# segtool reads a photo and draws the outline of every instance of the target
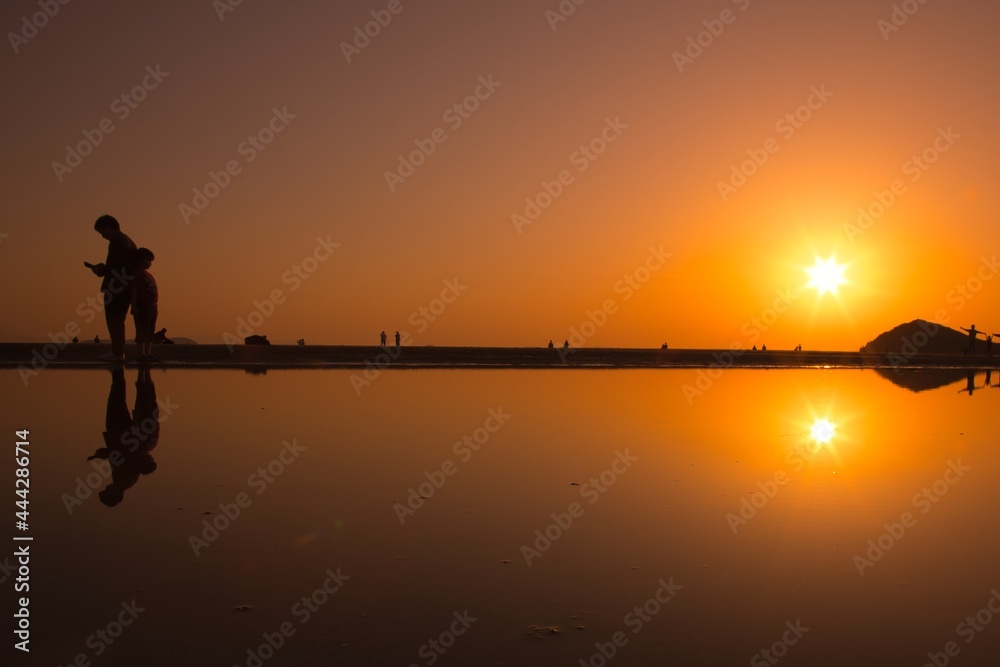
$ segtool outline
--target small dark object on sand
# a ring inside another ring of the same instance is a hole
[[[167,338],[166,333],[167,329],[163,327],[160,331],[154,332],[153,341],[154,344],[166,344],[173,345],[174,341]]]

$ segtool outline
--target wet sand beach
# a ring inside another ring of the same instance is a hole
[[[409,347],[280,345],[262,346],[174,345],[156,347],[153,352],[163,360],[158,364],[167,367],[228,368],[422,368],[678,368],[800,368],[823,367],[872,368],[953,368],[982,369],[994,367],[993,357],[982,355],[917,354],[911,357],[836,351],[766,351],[711,349],[574,348],[568,350],[525,347]],[[70,368],[106,367],[107,363],[98,358],[110,349],[107,344],[80,343],[59,349],[54,343],[0,343],[0,368],[28,367],[38,370],[49,367]],[[126,350],[127,365],[134,365],[136,355],[134,345]]]

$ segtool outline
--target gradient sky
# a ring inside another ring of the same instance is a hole
[[[0,62],[8,102],[2,107],[5,209],[0,229],[2,340],[40,340],[75,321],[87,337],[108,337],[101,318],[88,322],[85,303],[100,287],[81,261],[103,261],[106,244],[91,228],[98,214],[113,213],[133,240],[157,253],[152,270],[161,288],[160,324],[172,334],[217,343],[276,289],[286,298],[255,331],[279,342],[374,344],[380,330],[407,332],[415,345],[537,345],[564,340],[609,298],[615,310],[584,342],[592,346],[746,346],[854,349],[887,328],[918,317],[1000,332],[1000,281],[982,260],[1000,252],[994,180],[1000,151],[1000,54],[995,35],[1000,9],[974,0],[927,3],[891,34],[878,27],[894,13],[892,2],[795,0],[673,2],[588,0],[554,29],[547,15],[559,2],[401,1],[402,11],[348,63],[341,45],[389,2],[244,2],[219,16],[221,3],[70,2],[16,50],[10,41],[39,4],[18,0],[0,9],[7,45]],[[832,255],[849,267],[837,297],[806,289],[805,267]],[[438,128],[448,139],[391,192],[384,174]],[[188,225],[179,209],[232,159],[241,171]],[[518,230],[511,218],[565,169],[573,180],[533,223]],[[778,150],[724,202],[717,184],[772,137]],[[79,166],[58,178],[52,165],[108,117],[115,127]],[[680,73],[674,57],[727,8],[735,19]],[[296,116],[251,162],[240,144],[267,125],[276,107]],[[860,236],[844,229],[898,179],[904,191]],[[285,273],[313,253],[319,236],[341,245],[300,286]],[[443,115],[491,76],[501,85],[457,126]],[[579,148],[600,136],[608,118],[628,125],[595,161],[580,161]],[[635,292],[619,284],[661,246],[671,258]],[[126,117],[119,99],[158,66],[168,74]],[[808,101],[814,86],[833,93],[792,133],[776,122]],[[758,338],[749,323],[789,289],[796,299]],[[419,316],[454,278],[467,288],[432,323]],[[925,172],[907,164],[950,128],[957,137]]]

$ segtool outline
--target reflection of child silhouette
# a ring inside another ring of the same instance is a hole
[[[112,372],[112,384],[109,392],[106,415],[106,430],[103,435],[106,446],[97,450],[88,460],[97,458],[109,461],[111,469],[111,483],[97,494],[102,503],[110,508],[123,501],[125,491],[132,487],[141,475],[153,473],[157,466],[149,451],[157,445],[159,437],[158,407],[153,383],[147,369],[140,370],[136,382],[137,391],[134,412],[130,415],[127,407],[124,368],[114,368]]]

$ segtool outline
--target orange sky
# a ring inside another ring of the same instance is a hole
[[[108,334],[83,305],[100,287],[81,261],[102,261],[106,247],[91,225],[100,213],[113,213],[136,242],[152,249],[161,292],[160,323],[173,335],[218,343],[276,289],[284,299],[255,331],[279,342],[374,344],[381,329],[408,332],[415,345],[538,345],[565,339],[608,300],[615,307],[585,345],[699,347],[762,343],[774,348],[855,349],[892,325],[942,311],[952,324],[1000,332],[1000,283],[982,260],[1000,251],[996,196],[990,186],[1000,148],[999,52],[993,31],[1000,9],[970,0],[922,5],[897,31],[886,31],[893,3],[852,1],[586,2],[563,22],[546,15],[558,2],[245,2],[220,16],[211,2],[181,5],[114,2],[64,5],[36,31],[23,26],[39,5],[19,0],[0,9],[8,43],[0,67],[10,102],[3,106],[6,212],[0,226],[1,340],[41,340],[75,322],[88,337]],[[805,267],[832,254],[849,266],[837,297],[806,289]],[[900,195],[862,234],[845,229],[895,181]],[[229,162],[234,176],[196,216],[181,210]],[[724,200],[718,184],[754,154],[763,164]],[[302,281],[292,268],[316,250],[318,237],[340,245]],[[435,149],[411,175],[386,179],[417,142]],[[389,22],[363,49],[344,48],[373,12]],[[651,259],[650,247],[671,256],[636,289],[621,281]],[[562,192],[528,225],[511,220],[545,189]],[[58,166],[86,132],[101,141],[71,172]],[[787,289],[796,297],[765,332],[752,323]],[[706,48],[678,71],[676,54],[700,36]],[[269,125],[278,131],[267,145],[243,143]],[[462,288],[452,304],[432,303],[455,280]],[[911,160],[928,149],[937,160],[923,169]],[[145,80],[142,102],[119,99]],[[595,140],[603,152],[589,159],[580,147]],[[475,93],[464,111],[453,107]]]

